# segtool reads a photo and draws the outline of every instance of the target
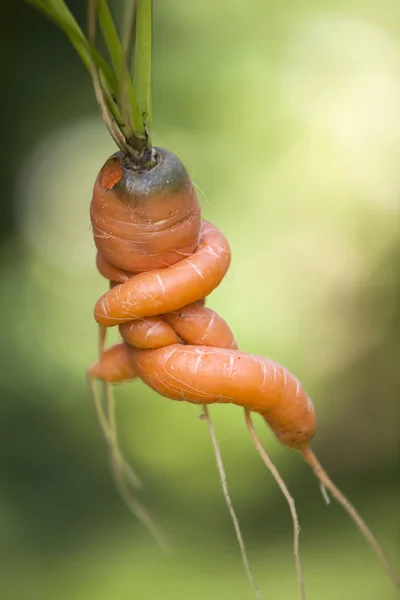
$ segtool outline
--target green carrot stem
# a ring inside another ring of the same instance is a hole
[[[125,57],[123,47],[111,12],[109,8],[107,0],[99,0],[98,4],[99,18],[100,24],[110,55],[115,71],[120,82],[124,81],[126,88],[131,111],[128,117],[128,123],[124,124],[128,131],[128,135],[132,138],[145,136],[145,130],[143,120],[141,116],[136,97],[135,89],[125,62]],[[121,101],[121,84],[117,96],[118,100]],[[122,76],[120,75],[122,70]]]
[[[135,54],[135,72],[134,82],[140,114],[145,124],[148,133],[150,129],[152,116],[151,105],[151,78],[152,56],[152,0],[137,0],[136,9],[136,31]]]

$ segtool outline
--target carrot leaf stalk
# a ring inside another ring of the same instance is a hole
[[[106,0],[98,0],[98,15],[101,28],[111,59],[111,60],[119,82],[119,86],[117,94],[117,101],[120,105],[122,114],[124,118],[124,122],[122,129],[126,128],[127,136],[134,144],[136,139],[145,139],[145,127],[139,109],[135,90],[129,70],[125,60],[124,49],[117,30],[115,22]],[[125,102],[122,93],[122,86],[126,86],[127,94],[127,102]]]
[[[64,0],[26,0],[62,29],[79,55],[84,65],[91,74],[97,100],[105,123],[115,142],[128,158],[133,168],[146,169],[154,165],[155,154],[152,150],[150,137],[151,109],[152,0],[132,0],[132,14],[130,30],[136,20],[135,61],[135,74],[134,81],[131,73],[129,56],[132,52],[132,39],[129,35],[127,44],[123,44],[107,0],[89,0],[89,36],[86,37]],[[105,58],[96,47],[96,30],[97,18],[110,57]]]
[[[140,112],[147,131],[149,131],[151,124],[152,113],[151,108],[151,92],[152,38],[152,0],[137,0],[136,5],[136,32],[135,55],[135,75],[134,84],[137,95],[137,100]]]

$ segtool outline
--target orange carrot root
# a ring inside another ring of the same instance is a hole
[[[324,470],[313,452],[308,445],[305,449],[301,450],[304,459],[308,463],[319,480],[330,492],[340,505],[344,508],[356,525],[364,537],[368,542],[379,559],[383,567],[395,585],[400,588],[400,576],[395,572],[377,540],[352,504],[336,486]]]
[[[277,469],[271,460],[263,447],[253,424],[250,411],[245,408],[245,418],[246,424],[253,442],[261,458],[275,479],[278,484],[288,503],[292,517],[294,532],[294,554],[301,599],[306,600],[306,597],[299,550],[299,538],[300,528],[294,500],[290,494],[286,485],[282,479]]]
[[[220,449],[217,441],[213,424],[207,405],[203,405],[203,409],[204,413],[203,417],[208,426],[212,444],[223,492],[226,502],[234,527],[237,540],[240,548],[243,564],[249,581],[254,591],[257,600],[263,600],[263,599],[258,586],[251,569],[248,558],[238,519],[232,503],[228,488],[226,474],[223,464]]]
[[[134,170],[123,152],[117,152],[106,163],[96,179],[90,211],[94,240],[98,251],[97,268],[110,282],[110,290],[97,301],[94,313],[97,323],[103,327],[118,326],[124,342],[107,349],[89,371],[90,377],[113,383],[139,378],[160,395],[176,400],[203,404],[212,442],[223,491],[234,526],[247,575],[257,597],[261,596],[249,566],[238,522],[230,499],[220,453],[206,405],[213,403],[233,403],[246,409],[246,422],[259,454],[277,481],[289,504],[294,526],[294,552],[302,600],[305,595],[299,555],[299,527],[294,502],[256,435],[248,411],[260,413],[283,445],[299,450],[310,464],[321,482],[344,507],[373,547],[392,579],[398,581],[380,547],[354,509],[323,472],[309,448],[316,429],[316,418],[312,402],[299,380],[284,367],[266,358],[239,351],[229,326],[215,312],[199,305],[222,281],[230,265],[230,249],[227,240],[215,226],[201,219],[200,207],[190,177],[178,157],[160,148],[155,148],[156,165],[150,169]],[[114,422],[112,400],[108,400],[108,412],[104,414],[101,403],[97,402],[99,417],[113,457],[115,477],[122,494],[127,499],[127,469],[119,451]],[[134,498],[129,506],[151,529],[153,524]],[[106,400],[110,393],[105,387]]]

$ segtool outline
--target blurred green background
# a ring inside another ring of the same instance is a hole
[[[234,258],[227,278],[208,302],[228,320],[243,350],[269,356],[285,365],[301,379],[315,403],[319,423],[314,448],[330,474],[359,509],[391,557],[399,564],[399,473],[398,469],[400,318],[400,6],[397,0],[297,0],[155,1],[154,90],[154,140],[179,155],[204,193],[199,192],[205,217],[217,224],[229,238]],[[19,0],[2,4],[0,30],[2,181],[0,268],[1,293],[0,516],[1,597],[5,600],[214,599],[244,600],[252,598],[222,494],[206,427],[197,408],[160,398],[138,382],[116,388],[122,444],[146,485],[141,496],[167,531],[175,551],[162,552],[120,501],[111,479],[105,444],[98,429],[85,380],[85,368],[96,359],[97,333],[91,310],[107,285],[96,272],[88,211],[95,174],[115,148],[98,114],[89,78],[62,32]],[[260,421],[257,430],[295,498],[301,522],[301,548],[308,600],[390,600],[398,596],[372,553],[342,509],[323,500],[317,482],[296,453],[280,446]],[[292,526],[286,502],[252,446],[239,408],[222,406],[212,410],[234,500],[253,567],[266,599],[290,600],[299,598],[292,554]],[[83,25],[86,18],[86,2],[76,0],[68,4]]]

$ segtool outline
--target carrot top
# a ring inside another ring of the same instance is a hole
[[[64,0],[27,0],[62,29],[78,53],[83,63],[91,74],[95,93],[104,121],[111,135],[118,146],[130,160],[132,168],[143,169],[151,167],[154,162],[150,133],[151,121],[151,65],[152,43],[152,0],[133,0],[127,6],[123,29],[120,34],[107,0],[88,0],[88,35],[83,32]],[[97,47],[97,28],[98,22],[109,55],[104,57]],[[132,54],[135,57],[133,75],[131,62]]]

